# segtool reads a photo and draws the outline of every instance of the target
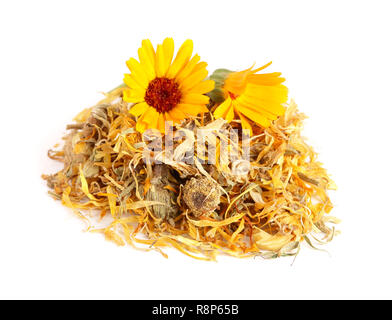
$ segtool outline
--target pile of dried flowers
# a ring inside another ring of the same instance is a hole
[[[140,62],[132,58],[127,63],[131,73],[125,75],[124,84],[109,93],[96,106],[86,109],[76,116],[75,123],[67,126],[69,133],[61,150],[49,152],[49,158],[64,162],[64,169],[55,174],[43,176],[51,189],[49,193],[89,223],[88,231],[103,233],[106,238],[120,245],[128,244],[141,250],[156,250],[166,257],[161,248],[171,245],[190,257],[205,260],[214,260],[219,253],[240,257],[262,256],[268,258],[297,254],[303,239],[311,245],[313,239],[320,243],[330,241],[336,232],[329,224],[338,223],[337,219],[327,215],[333,207],[326,190],[336,188],[325,170],[316,159],[316,154],[301,136],[304,115],[298,112],[296,104],[292,101],[288,103],[288,92],[280,73],[257,73],[268,66],[236,72],[219,68],[208,78],[207,65],[197,54],[192,57],[193,41],[186,40],[174,58],[174,41],[168,37],[155,50],[149,40],[144,40],[138,52]]]

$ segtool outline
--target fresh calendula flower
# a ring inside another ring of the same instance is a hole
[[[234,72],[224,69],[218,69],[210,78],[216,80],[216,87],[211,98],[217,97],[221,94],[224,100],[216,109],[214,113],[215,118],[223,118],[230,122],[237,117],[241,120],[242,127],[249,130],[252,135],[252,121],[258,125],[266,128],[270,126],[271,120],[275,120],[285,112],[285,108],[283,104],[287,101],[288,95],[288,88],[281,84],[285,81],[280,72],[260,74],[256,73],[262,70],[269,66],[272,62],[252,71],[253,67],[239,72]]]
[[[155,52],[150,40],[143,40],[138,52],[140,62],[131,57],[126,63],[132,73],[124,75],[124,83],[129,87],[123,91],[123,101],[134,103],[130,110],[131,114],[137,117],[136,131],[143,132],[147,129],[157,129],[161,132],[165,133],[165,121],[171,121],[177,123],[186,118],[195,116],[208,110],[206,106],[209,102],[209,97],[204,94],[214,89],[214,80],[205,80],[208,75],[206,68],[207,63],[199,61],[200,57],[196,53],[192,58],[193,46],[192,40],[187,40],[183,43],[174,59],[174,42],[172,38],[166,38],[161,45],[158,45]]]

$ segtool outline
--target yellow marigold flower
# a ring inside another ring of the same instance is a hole
[[[269,66],[271,62],[257,69],[252,70],[253,67],[239,72],[233,72],[223,69],[217,71],[218,79],[217,86],[221,81],[223,94],[225,99],[217,108],[214,113],[215,118],[224,118],[230,123],[237,115],[241,121],[243,128],[248,129],[252,135],[252,128],[250,120],[263,127],[269,127],[271,121],[284,114],[285,110],[283,104],[287,101],[288,95],[288,89],[282,84],[285,80],[279,72],[262,74],[255,74],[259,71],[264,69]],[[214,74],[210,77],[214,80]]]
[[[163,133],[165,129],[165,121],[171,121],[177,123],[188,117],[196,116],[200,113],[209,111],[206,107],[210,99],[204,94],[214,89],[214,80],[204,80],[208,75],[205,62],[199,62],[200,58],[196,53],[191,59],[193,48],[193,40],[185,40],[173,61],[174,47],[174,42],[172,38],[166,38],[161,45],[158,45],[155,52],[150,40],[143,40],[138,52],[140,62],[131,57],[126,63],[132,73],[124,75],[124,83],[130,88],[123,91],[123,101],[134,103],[129,112],[138,118],[136,128],[139,132],[143,132],[147,129],[154,128]]]

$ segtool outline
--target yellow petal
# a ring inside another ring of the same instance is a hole
[[[250,136],[252,136],[253,132],[252,127],[246,118],[247,117],[245,117],[240,113],[238,113],[239,117],[240,117],[241,123],[243,129],[249,130]]]
[[[165,133],[165,119],[164,114],[160,113],[159,115],[158,122],[158,129],[161,133]]]
[[[261,99],[259,106],[261,110],[269,112],[273,111],[276,115],[280,116],[284,114],[286,109],[285,108],[282,104],[273,103],[268,101],[262,100]]]
[[[202,94],[207,93],[211,91],[215,88],[215,82],[212,80],[208,80],[201,82],[194,87],[188,92],[193,93],[198,93]]]
[[[283,103],[287,101],[288,95],[288,89],[284,85],[274,86],[262,86],[250,83],[249,83],[246,88],[244,94],[255,98],[278,103]]]
[[[193,88],[194,87],[200,82],[206,78],[208,74],[208,72],[206,69],[202,69],[198,71],[194,73],[193,73],[188,77],[180,84],[180,89],[183,91],[181,92],[186,92]]]
[[[150,40],[147,39],[142,41],[142,46],[143,50],[146,54],[148,57],[148,58],[153,65],[155,64],[155,51],[152,45]]]
[[[133,106],[129,111],[132,115],[139,117],[141,115],[145,112],[146,112],[149,107],[150,106],[146,103],[144,101]]]
[[[144,101],[144,95],[141,91],[133,89],[125,89],[123,92],[123,100],[127,102],[134,103],[138,103]]]
[[[272,61],[270,61],[270,62],[266,64],[261,67],[258,68],[251,71],[253,73],[255,73],[262,70],[266,68],[272,64]],[[253,67],[252,65],[251,70]]]
[[[163,41],[162,45],[158,45],[157,49],[156,60],[156,68],[155,66],[157,78],[158,77],[162,77],[166,76],[166,75],[171,63],[174,51],[174,42],[172,38],[167,38]]]
[[[249,78],[252,75],[259,71],[264,69],[269,66],[272,62],[270,62],[265,65],[261,67],[254,70],[252,70],[253,66],[245,70],[237,72],[230,73],[225,81],[224,86],[225,89],[237,95],[239,95],[243,93]]]
[[[150,120],[152,116],[155,111],[155,108],[154,108],[150,106],[149,107],[146,111],[141,118],[143,122],[148,123],[149,123]]]
[[[170,116],[174,123],[178,123],[185,118],[187,117],[185,115],[178,106],[168,112]]]
[[[149,54],[146,52],[144,47],[142,47],[138,49],[138,54],[140,62],[140,64],[145,71],[146,74],[149,81],[151,81],[156,78],[155,68],[155,64],[154,62],[150,60]]]
[[[146,74],[145,71],[137,60],[133,58],[130,58],[126,63],[131,72],[131,74],[134,74],[135,78],[143,87],[143,88],[147,88],[149,82]]]
[[[232,100],[231,98],[227,98],[222,104],[220,104],[214,112],[214,116],[216,119],[220,118],[224,118],[224,116],[227,112],[229,108],[230,108],[232,104]]]
[[[207,69],[205,68],[209,65],[205,62],[203,61],[198,63],[197,63],[195,67],[192,69],[192,73],[196,72],[203,69]]]
[[[174,50],[174,42],[172,38],[167,38],[163,41],[162,48],[163,46],[164,56],[164,63],[165,61],[164,68],[164,74],[165,76],[171,64],[173,58]]]
[[[136,124],[136,130],[139,132],[143,133],[147,128],[147,124],[143,122],[140,120],[138,120]]]
[[[194,116],[195,116],[201,113],[207,112],[209,111],[207,107],[204,105],[185,104],[180,103],[177,107],[184,113],[187,114]]]
[[[285,111],[285,109],[283,105],[279,103],[264,100],[253,98],[248,96],[242,95],[241,97],[237,99],[239,103],[253,109],[262,111],[268,115],[273,119],[274,119],[279,115],[283,115]]]
[[[137,80],[134,74],[124,74],[124,78],[123,80],[124,82],[129,88],[138,90],[139,89],[144,90],[148,87],[144,87],[141,82]]]
[[[159,114],[154,107],[149,107],[147,110],[143,119],[143,121],[148,127],[149,128],[157,128],[158,126],[158,122]]]
[[[167,111],[166,113],[165,111],[164,116],[165,114],[165,120],[166,122],[170,121],[174,121],[173,120]]]
[[[225,118],[228,123],[232,122],[234,118],[234,107],[232,103],[232,106],[229,108],[228,109],[226,115],[225,113]]]
[[[174,78],[177,74],[188,62],[192,54],[193,48],[193,41],[188,39],[183,43],[178,52],[175,59],[174,60],[167,73],[167,77],[170,78]]]
[[[175,78],[178,82],[182,82],[184,79],[190,75],[198,63],[199,59],[200,61],[200,56],[196,54],[195,55],[178,73]]]
[[[156,57],[155,68],[157,77],[163,77],[164,75],[164,63],[165,65],[164,56],[164,51],[162,45],[158,45],[157,48]]]
[[[237,100],[240,110],[242,107],[246,107],[252,109],[257,112],[259,112],[264,115],[269,119],[274,120],[276,120],[278,115],[280,115],[284,113],[284,108],[282,105],[271,103],[272,102],[267,103],[261,100],[253,99],[249,97],[242,95]],[[280,112],[275,112],[275,111],[279,111]]]
[[[188,104],[203,104],[205,105],[209,103],[209,97],[201,94],[193,93],[186,93],[181,99],[181,103]]]
[[[144,122],[143,122],[148,110],[143,114],[142,114],[140,118],[138,120],[136,124],[136,130],[143,133],[147,128],[147,124]]]
[[[280,77],[282,73],[278,72],[274,72],[276,73],[258,74],[254,74],[250,75],[247,77],[247,81],[254,84],[261,85],[273,86],[278,85],[284,82],[286,78]]]
[[[239,112],[240,113],[244,115],[248,118],[260,125],[266,128],[270,126],[270,121],[265,117],[261,114],[256,111],[253,110],[245,107],[240,110],[237,109]]]

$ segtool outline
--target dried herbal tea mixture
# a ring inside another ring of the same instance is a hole
[[[288,92],[280,73],[261,73],[270,63],[260,68],[234,72],[227,69],[218,69],[209,78],[206,65],[196,53],[193,57],[193,42],[187,39],[174,56],[174,41],[167,37],[155,50],[149,40],[144,40],[138,52],[139,61],[132,58],[126,61],[131,73],[125,74],[124,84],[108,93],[97,105],[86,109],[76,116],[75,123],[67,126],[68,131],[61,150],[49,151],[49,157],[64,163],[64,168],[55,174],[43,176],[51,189],[50,194],[89,223],[88,231],[103,233],[106,238],[120,245],[128,244],[140,250],[156,250],[166,257],[162,248],[170,246],[193,258],[214,261],[219,253],[238,257],[261,256],[267,258],[296,255],[303,240],[312,246],[315,240],[318,244],[330,241],[336,233],[333,225],[339,221],[328,214],[333,207],[326,190],[336,188],[313,150],[303,139],[301,132],[304,116],[293,101],[288,102]]]

